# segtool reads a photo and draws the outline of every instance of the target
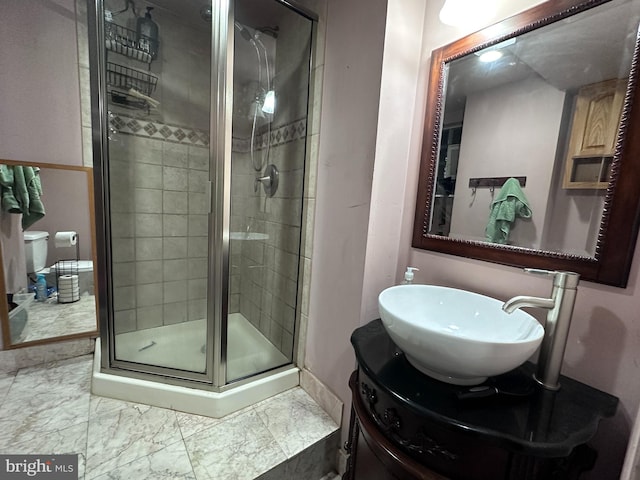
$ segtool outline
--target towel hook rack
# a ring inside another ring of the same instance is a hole
[[[521,187],[525,187],[527,176],[515,176],[513,177],[475,177],[469,179],[469,188],[475,189],[483,187],[490,187],[492,194],[496,186],[497,187],[502,187],[507,180],[511,178],[515,178],[519,182]]]

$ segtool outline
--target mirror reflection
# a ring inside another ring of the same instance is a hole
[[[429,228],[429,234],[464,240],[507,245],[595,258],[610,172],[616,153],[616,144],[640,18],[640,0],[611,2],[454,59],[444,65],[444,106]]]
[[[11,345],[65,336],[73,336],[97,331],[94,268],[93,270],[94,250],[92,168],[45,164],[27,164],[0,159],[0,243],[4,273],[4,284],[8,309],[7,321],[2,327],[8,327]]]

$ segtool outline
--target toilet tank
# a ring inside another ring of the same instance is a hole
[[[42,231],[24,231],[25,252],[26,266],[27,273],[34,273],[46,267],[48,242],[49,233]]]

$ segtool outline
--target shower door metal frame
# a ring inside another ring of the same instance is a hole
[[[208,330],[212,327],[212,334],[207,336],[207,361],[213,364],[207,366],[207,371],[212,372],[213,385],[219,389],[226,385],[229,275],[230,224],[231,202],[231,170],[233,86],[233,69],[234,23],[233,0],[212,0],[212,37],[210,135],[211,187],[209,233],[210,238],[209,249],[208,302],[207,306]]]
[[[115,334],[113,318],[113,286],[110,266],[112,266],[109,177],[109,132],[108,105],[106,97],[106,58],[104,46],[104,0],[87,0],[88,13],[90,75],[91,91],[100,93],[91,95],[92,138],[96,213],[99,307],[100,343],[103,372],[146,380],[161,377],[163,382],[180,386],[195,387],[220,392],[290,369],[297,355],[297,341],[295,341],[292,362],[279,367],[227,383],[226,373],[227,361],[227,325],[229,290],[229,267],[231,196],[231,159],[232,137],[234,23],[233,0],[212,0],[210,139],[209,146],[210,161],[209,186],[210,199],[207,314],[206,349],[206,368],[204,373],[194,372],[115,359]],[[317,23],[318,17],[312,12],[290,0],[272,0]]]

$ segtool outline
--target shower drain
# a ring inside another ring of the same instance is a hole
[[[137,351],[141,352],[147,349],[152,347],[152,346],[156,345],[156,343],[155,341],[151,341],[151,343],[145,346],[142,347]]]

